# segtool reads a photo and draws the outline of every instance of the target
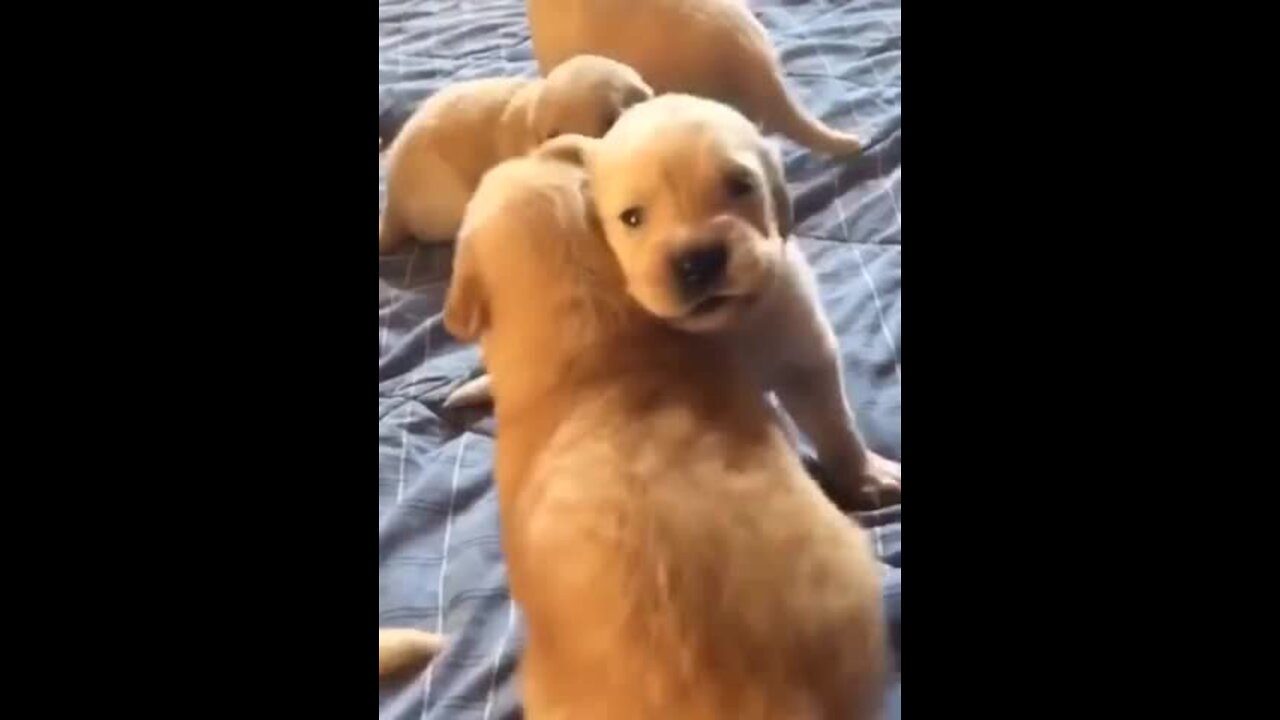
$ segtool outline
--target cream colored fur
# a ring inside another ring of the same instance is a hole
[[[574,133],[592,136],[602,135],[624,108],[653,94],[634,70],[604,57],[578,56],[543,79],[497,78],[474,80],[449,86],[427,99],[406,122],[387,150],[386,204],[380,222],[379,244],[381,253],[393,252],[411,237],[423,242],[451,242],[458,229],[465,205],[484,172],[502,160],[526,152],[557,133]]]
[[[845,509],[863,509],[900,501],[901,465],[867,450],[846,395],[838,343],[820,303],[812,271],[796,243],[786,241],[791,221],[790,202],[776,153],[742,115],[720,103],[682,95],[665,95],[635,106],[598,143],[584,139],[597,211],[633,295],[645,309],[676,327],[709,335],[741,359],[763,392],[774,392],[800,431],[813,443],[832,497]],[[669,260],[678,251],[713,238],[726,242],[731,250],[727,283],[716,291],[729,300],[713,313],[699,313],[673,288]],[[493,392],[483,376],[460,387],[445,402],[451,407],[487,401]],[[724,188],[729,174],[751,181],[753,190],[741,199],[727,199]],[[646,219],[640,228],[629,228],[618,219],[623,210],[639,207]]]
[[[587,53],[614,58],[636,69],[658,93],[677,92],[697,95],[729,103],[770,132],[781,133],[814,150],[833,155],[848,155],[860,152],[861,144],[854,135],[833,130],[804,110],[787,89],[768,34],[742,0],[528,0],[527,9],[535,55],[544,75],[576,55]]]
[[[423,667],[443,649],[444,642],[442,637],[436,634],[413,629],[379,629],[379,663],[378,672],[380,679]]]
[[[552,143],[555,150],[505,162],[486,174],[467,209],[444,313],[445,324],[456,337],[480,340],[492,374],[498,426],[496,470],[503,546],[513,595],[527,623],[520,669],[525,716],[533,720],[866,720],[876,716],[883,688],[886,649],[878,573],[866,536],[821,495],[805,473],[750,377],[723,346],[702,335],[681,332],[640,309],[625,291],[626,280],[593,218],[585,174],[568,139]]]

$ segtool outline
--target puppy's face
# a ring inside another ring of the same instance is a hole
[[[601,141],[595,142],[589,163],[593,190],[606,237],[624,273],[629,293],[649,312],[681,328],[694,331],[713,330],[729,324],[767,288],[783,262],[783,244],[792,224],[790,204],[777,154],[747,119],[726,105],[685,95],[664,95],[629,109]]]
[[[451,334],[464,341],[478,340],[497,324],[518,328],[540,323],[562,321],[554,310],[560,293],[577,282],[584,271],[598,273],[616,265],[600,235],[588,193],[588,181],[578,142],[587,139],[570,135],[530,154],[500,163],[485,174],[467,206],[459,234],[452,277],[443,312],[444,324]]]
[[[624,110],[653,96],[653,92],[636,71],[624,64],[599,56],[579,55],[559,65],[543,80],[541,89],[531,111],[530,125],[535,145],[563,134],[575,134],[597,138],[603,136],[613,125]]]

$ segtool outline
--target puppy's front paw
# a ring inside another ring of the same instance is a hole
[[[857,478],[858,486],[856,492],[858,504],[864,509],[872,509],[901,503],[901,464],[868,451],[866,465]]]

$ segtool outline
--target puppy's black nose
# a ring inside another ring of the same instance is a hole
[[[686,251],[672,258],[672,270],[681,294],[688,298],[697,298],[720,282],[724,276],[729,255],[726,248],[721,242]]]

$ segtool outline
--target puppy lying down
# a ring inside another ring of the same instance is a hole
[[[630,295],[648,312],[679,330],[707,336],[738,357],[760,390],[774,392],[796,425],[813,443],[832,498],[844,509],[867,508],[900,500],[901,465],[869,451],[857,429],[855,417],[847,401],[837,341],[819,301],[813,273],[797,245],[787,241],[792,219],[791,205],[779,160],[774,150],[747,119],[725,104],[673,93],[643,102],[626,111],[600,141],[581,139],[597,211]],[[445,402],[450,407],[485,402],[493,392],[483,376],[458,388]]]
[[[485,171],[503,159],[526,153],[548,138],[563,132],[595,136],[605,133],[623,109],[653,94],[635,71],[610,59],[581,55],[559,66],[544,79],[490,78],[453,84],[427,99],[407,121],[387,151],[386,205],[380,221],[380,252],[392,252],[411,237],[423,242],[450,242],[456,234],[467,200]]]
[[[771,132],[779,132],[816,151],[837,155],[857,154],[862,146],[855,136],[829,128],[802,108],[786,89],[769,35],[743,0],[647,0],[641,4],[631,0],[528,0],[527,7],[532,42],[541,73],[545,75],[577,55],[589,53],[617,59],[636,69],[658,93],[679,92],[712,98],[732,105]]]
[[[750,375],[722,343],[676,329],[639,307],[626,291],[627,279],[593,219],[576,138],[563,138],[526,157],[505,162],[486,174],[467,209],[444,311],[445,326],[457,337],[480,340],[490,368],[499,426],[495,461],[503,544],[512,594],[526,617],[527,640],[520,666],[527,718],[638,720],[827,718],[844,720],[875,717],[881,695],[886,648],[877,569],[864,534],[836,509],[809,479]]]

